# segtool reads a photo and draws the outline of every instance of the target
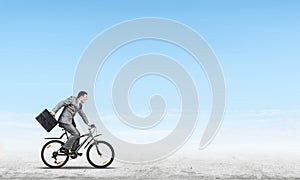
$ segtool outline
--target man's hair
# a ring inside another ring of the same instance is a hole
[[[80,91],[77,96],[77,98],[78,98],[82,96],[87,95],[87,92],[85,91]]]

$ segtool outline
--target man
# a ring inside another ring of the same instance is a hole
[[[77,112],[81,117],[85,124],[87,124],[91,129],[91,125],[89,125],[89,122],[86,115],[85,114],[82,109],[82,105],[87,99],[87,92],[83,91],[80,91],[77,96],[78,97],[72,96],[58,103],[53,109],[51,113],[51,115],[55,116],[56,112],[57,113],[63,106],[64,108],[58,120],[59,124],[59,126],[64,128],[65,130],[71,134],[69,138],[66,143],[62,146],[61,151],[62,152],[67,154],[71,152],[74,152],[79,144],[79,141],[80,133],[76,127],[76,125],[74,121],[74,117]]]

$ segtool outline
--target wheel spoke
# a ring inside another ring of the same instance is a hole
[[[87,156],[89,163],[95,167],[99,168],[103,168],[109,166],[112,162],[114,158],[114,151],[111,145],[108,143],[104,141],[98,141],[97,143],[90,145],[90,146],[87,151]]]
[[[63,143],[63,142],[56,140],[52,140],[45,144],[42,150],[41,155],[43,162],[49,167],[60,167],[64,165],[67,162],[69,158],[67,155],[59,153],[59,149],[60,149]]]

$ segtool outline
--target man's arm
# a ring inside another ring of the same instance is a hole
[[[89,125],[89,122],[86,115],[85,114],[81,108],[78,112],[81,117],[85,123],[85,124]]]
[[[64,100],[59,102],[53,109],[52,111],[53,113],[54,114],[50,113],[53,115],[55,115],[57,111],[59,111],[60,108],[64,106],[66,106],[72,103],[72,96]]]

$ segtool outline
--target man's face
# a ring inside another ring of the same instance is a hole
[[[85,94],[79,98],[80,102],[83,103],[86,101],[87,101],[87,94]]]

